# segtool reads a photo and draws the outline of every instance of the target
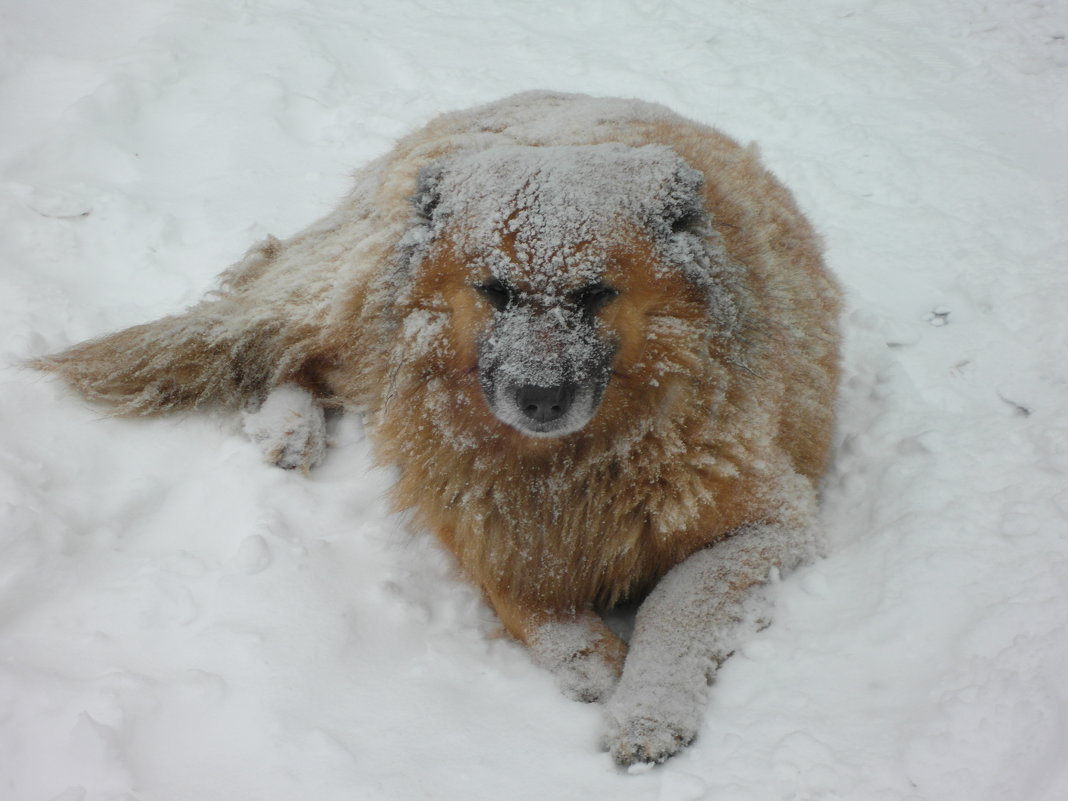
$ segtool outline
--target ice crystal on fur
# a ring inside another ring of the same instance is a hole
[[[566,293],[601,278],[608,255],[603,244],[623,239],[634,228],[651,232],[662,259],[656,269],[671,265],[713,295],[717,307],[711,310],[728,326],[735,313],[729,301],[716,285],[716,272],[737,269],[723,253],[701,201],[702,175],[667,146],[653,144],[637,147],[608,143],[535,147],[505,146],[462,152],[434,163],[422,171],[417,202],[431,224],[429,236],[445,234],[469,256],[472,273],[486,272],[505,282],[524,283],[524,290],[547,302],[560,301]]]
[[[435,230],[448,232],[462,249],[481,255],[499,278],[507,279],[511,260],[537,280],[531,290],[557,296],[567,289],[568,278],[596,279],[606,254],[602,244],[620,237],[625,226],[651,224],[659,237],[669,233],[669,219],[683,215],[687,196],[692,207],[701,181],[699,174],[668,148],[656,145],[634,148],[612,143],[603,145],[530,147],[508,146],[459,154],[442,160],[425,172],[421,180],[436,199],[431,210]]]
[[[609,632],[592,630],[586,619],[580,618],[575,620],[552,620],[538,627],[528,640],[528,644],[538,663],[554,674],[563,692],[573,699],[590,702],[602,699],[608,696],[617,683],[625,649]]]

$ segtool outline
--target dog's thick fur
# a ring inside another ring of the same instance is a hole
[[[286,241],[269,238],[223,275],[221,290],[185,313],[85,343],[35,363],[122,414],[143,415],[208,404],[242,407],[295,384],[323,405],[354,409],[366,414],[380,461],[399,468],[394,499],[446,545],[504,622],[575,698],[607,698],[608,745],[618,762],[661,761],[694,738],[705,683],[747,630],[759,624],[768,575],[795,565],[815,552],[816,486],[828,456],[838,367],[838,290],[822,264],[818,240],[787,191],[759,164],[755,153],[711,129],[644,102],[529,92],[435,120],[358,173],[354,190],[332,215]],[[577,408],[544,425],[516,394],[548,383]],[[629,651],[595,611],[644,598]]]

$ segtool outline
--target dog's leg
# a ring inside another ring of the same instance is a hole
[[[244,411],[243,416],[243,427],[247,435],[260,446],[267,461],[285,469],[300,469],[306,473],[323,459],[326,447],[326,436],[324,411],[309,392],[291,383],[271,390],[258,409]]]
[[[639,609],[622,678],[606,706],[607,733],[604,743],[618,764],[661,762],[687,746],[696,736],[706,700],[707,688],[718,666],[752,633],[767,625],[771,605],[768,579],[778,570],[788,570],[815,554],[815,538],[807,532],[794,532],[770,525],[744,528],[729,539],[696,553],[672,569],[660,582]]]
[[[626,645],[606,625],[601,617],[591,610],[558,614],[530,610],[512,600],[489,593],[489,599],[506,629],[528,647],[535,661],[554,675],[563,692],[572,699],[589,702],[605,698],[618,681],[626,654]]]

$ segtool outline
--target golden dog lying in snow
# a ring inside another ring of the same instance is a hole
[[[529,93],[438,118],[357,173],[355,189],[331,215],[284,242],[270,237],[223,275],[221,289],[187,312],[89,342],[35,362],[121,414],[151,414],[212,403],[252,409],[245,427],[282,466],[308,468],[323,455],[323,407],[354,409],[366,415],[379,459],[400,468],[394,498],[449,549],[510,630],[576,699],[606,701],[607,746],[620,764],[664,760],[694,739],[711,674],[766,613],[767,579],[816,552],[816,486],[828,454],[838,367],[838,290],[823,266],[816,238],[787,191],[758,164],[755,154],[715,131],[645,102],[543,93]],[[605,625],[597,610],[641,599],[630,648]],[[301,415],[304,426],[272,431],[278,406]]]

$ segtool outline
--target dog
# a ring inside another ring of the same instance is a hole
[[[632,100],[533,91],[439,117],[357,172],[351,194],[327,217],[285,241],[270,237],[222,275],[220,289],[186,312],[96,339],[33,362],[121,415],[147,415],[209,405],[246,410],[246,428],[277,465],[308,470],[323,457],[325,408],[354,410],[365,416],[378,459],[398,470],[392,500],[447,548],[511,633],[574,699],[604,702],[606,747],[620,765],[662,762],[695,739],[710,679],[724,659],[767,620],[775,577],[820,554],[816,492],[829,455],[839,363],[839,288],[822,261],[819,240],[787,190],[760,163],[756,151],[661,106]],[[620,604],[639,604],[628,645],[605,623],[601,613]]]

